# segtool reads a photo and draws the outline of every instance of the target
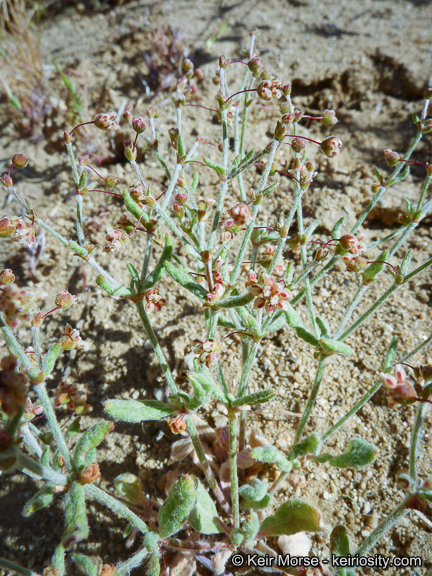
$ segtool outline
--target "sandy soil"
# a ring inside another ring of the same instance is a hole
[[[315,0],[227,2],[174,0],[155,3],[131,1],[116,6],[103,2],[100,10],[89,4],[67,3],[41,22],[42,51],[46,65],[43,83],[51,109],[43,126],[45,139],[35,145],[18,133],[10,118],[6,103],[2,102],[1,163],[4,171],[13,152],[23,152],[31,158],[30,166],[14,178],[19,190],[66,236],[73,236],[74,200],[60,129],[67,120],[66,90],[50,65],[52,58],[73,77],[91,114],[132,101],[138,114],[148,107],[145,89],[150,80],[148,58],[151,48],[148,30],[156,35],[171,25],[177,31],[181,48],[211,78],[216,70],[218,53],[240,58],[249,41],[248,32],[258,25],[260,55],[275,75],[292,82],[295,105],[313,115],[325,108],[335,108],[340,121],[333,132],[344,141],[343,153],[330,162],[317,155],[320,176],[305,200],[306,223],[320,218],[319,237],[324,238],[342,215],[350,227],[371,198],[374,166],[384,169],[383,148],[404,151],[416,132],[409,118],[421,109],[422,92],[431,80],[430,1],[343,1],[330,4]],[[43,293],[48,307],[56,292],[66,287],[80,298],[80,305],[46,322],[47,342],[54,341],[66,319],[74,325],[81,318],[81,333],[89,345],[86,354],[79,353],[78,362],[63,359],[50,381],[53,388],[65,376],[86,392],[94,411],[82,420],[87,426],[102,416],[102,401],[110,397],[163,398],[166,393],[164,380],[131,304],[112,300],[94,285],[95,274],[49,239],[33,281],[28,279],[28,255],[15,245],[1,242],[2,263],[13,269],[20,284],[33,286]],[[294,496],[307,499],[322,510],[327,525],[345,524],[357,545],[403,497],[395,478],[407,469],[408,446],[415,408],[388,408],[385,393],[380,391],[328,444],[329,451],[340,452],[352,437],[362,437],[380,448],[378,460],[363,472],[339,471],[315,463],[291,478],[275,501]],[[391,337],[398,336],[402,354],[416,346],[431,332],[431,272],[404,287],[348,340],[355,352],[351,359],[332,358],[308,431],[324,432],[357,401],[375,381]],[[313,355],[288,327],[266,341],[251,375],[251,390],[259,390],[262,382],[277,389],[279,395],[271,408],[251,413],[252,427],[282,449],[290,447],[298,418],[283,411],[302,412],[315,374]],[[2,477],[0,485],[0,554],[40,573],[48,564],[62,529],[61,498],[29,519],[19,516],[23,505],[36,490],[35,481],[18,475]],[[103,486],[112,492],[115,475],[128,471],[139,475],[151,496],[161,498],[173,437],[166,424],[151,423],[140,426],[117,425],[99,450]],[[169,303],[165,314],[153,317],[155,328],[179,382],[183,382],[193,338],[205,336],[198,304],[166,277],[160,290]],[[412,512],[381,540],[374,552],[389,555],[420,556],[425,563],[420,570],[400,570],[396,573],[424,575],[432,565],[432,528]],[[112,563],[128,556],[122,535],[125,525],[97,505],[90,503],[91,537],[77,548]],[[368,243],[393,231],[403,210],[402,197],[416,198],[424,175],[421,167],[413,167],[410,176],[379,203],[363,227]],[[316,289],[315,304],[334,330],[359,282],[356,277],[347,277],[341,266]],[[101,195],[85,199],[86,228],[92,241],[101,246],[106,231],[122,212],[116,201]],[[116,138],[109,143],[109,151],[91,131],[81,150],[105,159],[101,172],[114,172],[125,182],[133,177]],[[199,134],[217,143],[221,127],[208,121],[212,114],[196,108],[184,112],[187,145]],[[416,265],[431,256],[431,219],[427,218],[396,256],[395,262],[412,246]],[[127,283],[126,262],[140,261],[145,248],[136,241],[117,259],[101,254],[101,263]],[[251,111],[250,133],[256,147],[266,143],[275,114],[256,108]],[[284,180],[265,216],[271,223],[292,204],[292,187]],[[420,449],[419,475],[424,478],[432,474],[429,414]],[[139,154],[139,164],[157,191],[163,187],[163,176],[150,153]],[[225,347],[224,367],[234,385],[242,352],[236,341]],[[165,91],[151,101],[165,110],[158,126],[163,135],[176,121]],[[358,310],[361,314],[392,281],[387,274],[368,291]],[[313,554],[328,555],[328,532],[313,537]],[[423,139],[413,158],[420,161],[431,160],[431,137]],[[204,172],[201,184],[203,195],[214,197],[217,183]],[[216,404],[206,414],[213,426],[227,422]],[[202,98],[211,104],[217,90],[208,81]],[[432,352],[428,348],[412,361],[431,364]],[[204,44],[226,22],[227,26],[211,48]],[[171,467],[200,473],[188,460]],[[15,207],[5,202],[2,213],[13,215]],[[327,133],[311,125],[311,138]],[[306,308],[301,304],[298,311],[306,318]],[[294,255],[297,273],[300,269],[299,257]],[[210,574],[200,566],[198,574]],[[424,513],[432,521],[430,509]]]

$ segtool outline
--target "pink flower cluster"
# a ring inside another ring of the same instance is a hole
[[[251,210],[247,204],[240,203],[224,212],[219,223],[219,229],[226,234],[225,240],[232,239],[234,235],[238,233],[242,228],[246,226],[252,221],[253,216]]]
[[[26,324],[30,324],[32,316],[38,310],[36,305],[39,295],[27,289],[21,289],[14,283],[8,283],[0,288],[0,311],[4,313],[5,319],[8,326],[15,328],[19,326],[21,322]]]
[[[117,116],[117,113],[113,111],[107,111],[109,112],[98,114],[96,115],[93,121],[94,125],[98,128],[105,131],[110,130],[117,131],[120,127],[116,120]]]
[[[285,286],[285,282],[276,282],[273,277],[265,273],[261,273],[258,279],[257,273],[253,271],[249,271],[249,279],[246,283],[246,287],[251,294],[255,296],[254,307],[258,309],[264,308],[269,313],[273,313],[277,308],[284,310],[286,309],[290,296],[289,291]]]
[[[413,383],[407,379],[406,373],[402,365],[396,364],[393,375],[385,373],[380,373],[380,377],[384,386],[388,391],[388,406],[393,407],[399,404],[404,405],[411,404],[416,401],[417,395]]]
[[[206,365],[210,369],[214,369],[216,366],[219,359],[222,346],[222,342],[214,339],[210,339],[203,342],[199,340],[194,340],[195,345],[194,350],[198,355],[198,362]]]
[[[150,289],[144,294],[145,308],[148,312],[155,311],[160,311],[163,307],[167,305],[167,301],[160,296],[158,289]]]
[[[351,234],[346,234],[340,238],[339,241],[340,246],[345,250],[354,255],[358,255],[366,251],[366,246],[364,242],[364,235],[359,236]]]
[[[16,414],[21,406],[25,405],[27,395],[26,378],[24,375],[16,371],[17,365],[16,357],[9,355],[2,358],[0,364],[0,403],[2,411],[8,416],[12,416]]]
[[[276,254],[277,247],[269,245],[265,247],[264,253],[261,257],[259,261],[260,265],[267,269],[268,269],[273,259],[275,252]],[[273,275],[279,276],[284,272],[284,268],[281,256],[279,256],[273,270]]]
[[[66,324],[62,331],[62,334],[59,342],[63,350],[83,349],[85,347],[85,343],[80,336],[79,330],[73,329],[70,324]]]
[[[73,384],[66,384],[65,382],[61,382],[58,387],[54,391],[54,395],[56,398],[54,402],[54,406],[57,407],[64,405],[71,410],[78,414],[83,414],[89,412],[92,408],[90,405],[86,404],[86,395],[81,394],[78,390],[77,386]]]
[[[4,215],[0,220],[0,237],[9,237],[13,242],[26,243],[28,247],[32,247],[35,243],[35,233],[33,224],[26,222],[20,217],[16,217],[10,218]]]
[[[125,246],[129,240],[129,236],[123,229],[119,229],[109,231],[106,235],[106,239],[108,243],[104,246],[103,251],[108,252],[121,251]]]

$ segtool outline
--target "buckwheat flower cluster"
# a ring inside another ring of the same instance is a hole
[[[63,350],[83,349],[85,347],[85,343],[80,336],[79,329],[73,329],[70,324],[66,324],[62,331],[62,334],[59,342]]]
[[[89,412],[92,408],[90,405],[86,404],[86,395],[80,393],[76,385],[72,384],[66,384],[66,382],[61,382],[58,387],[54,391],[55,400],[53,405],[57,407],[64,405],[71,410],[78,414],[83,414]]]
[[[8,416],[12,416],[16,414],[21,406],[25,405],[27,394],[26,377],[22,374],[16,371],[17,365],[17,361],[15,357],[11,355],[2,358],[0,362],[0,402],[1,410]]]
[[[68,290],[63,291],[56,294],[55,303],[58,308],[65,309],[67,309],[77,303],[77,296],[73,295],[68,292]]]
[[[210,339],[203,342],[199,340],[194,340],[195,345],[194,350],[198,355],[198,361],[200,364],[204,364],[210,369],[214,369],[216,366],[219,359],[222,346],[222,342],[214,339]]]
[[[262,266],[266,269],[268,269],[272,261],[277,249],[275,246],[266,246],[264,252],[260,258],[259,262],[261,266]],[[274,267],[273,274],[279,277],[283,273],[284,269],[282,258],[281,254],[278,258],[276,263]]]
[[[246,283],[246,286],[249,292],[255,297],[254,304],[254,308],[260,309],[263,308],[269,313],[273,313],[277,308],[280,309],[285,310],[290,297],[289,291],[285,286],[284,282],[276,282],[273,277],[265,273],[261,273],[258,279],[257,273],[253,271],[249,271],[249,279]]]
[[[290,88],[287,86],[282,86],[282,81],[276,77],[271,79],[264,80],[257,86],[257,93],[259,97],[263,99],[268,101],[272,99],[280,100],[282,93],[286,93]]]
[[[107,244],[103,248],[104,251],[107,252],[121,251],[125,246],[129,240],[129,236],[124,230],[121,229],[111,230],[106,235]]]
[[[408,379],[405,371],[402,365],[396,364],[393,375],[385,373],[380,373],[381,380],[388,393],[388,406],[393,407],[399,404],[404,405],[411,404],[416,401],[417,395],[413,383]]]
[[[226,287],[223,283],[217,282],[215,286],[213,291],[208,293],[206,303],[205,301],[204,306],[213,306],[220,301],[223,297],[226,291]]]
[[[235,234],[236,234],[251,222],[253,217],[252,212],[248,205],[240,203],[224,212],[219,223],[219,229],[223,232],[227,233],[226,240],[232,239]]]
[[[368,263],[366,259],[361,256],[357,255],[352,257],[344,256],[343,259],[346,265],[347,272],[353,272],[357,273],[362,271],[366,267]]]
[[[151,289],[144,293],[145,310],[149,312],[154,311],[160,311],[163,307],[167,305],[167,301],[160,296],[158,289]]]
[[[98,114],[96,115],[93,121],[94,125],[98,128],[105,131],[110,130],[115,131],[119,129],[120,127],[116,120],[117,114],[113,111],[107,111],[109,112]]]
[[[37,302],[39,295],[27,289],[21,289],[14,283],[8,283],[0,288],[0,311],[4,313],[5,318],[7,325],[13,328],[18,327],[22,323],[29,325],[33,315],[37,310]]]
[[[14,217],[10,218],[4,215],[0,220],[0,237],[10,238],[13,242],[22,243],[26,243],[29,248],[35,245],[35,232],[33,224],[26,222],[20,217]]]
[[[339,239],[339,243],[342,249],[343,249],[354,255],[358,255],[366,251],[366,246],[363,241],[365,237],[362,234],[361,236],[350,234],[346,234]]]

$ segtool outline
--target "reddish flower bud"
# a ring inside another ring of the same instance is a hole
[[[67,309],[77,303],[77,296],[73,295],[72,295],[67,291],[69,290],[64,290],[64,291],[57,293],[55,300],[55,304],[62,309]]]
[[[20,169],[26,167],[29,161],[29,158],[23,154],[14,154],[12,158],[12,164],[16,167]]]
[[[254,78],[258,78],[260,74],[262,69],[262,64],[260,59],[256,57],[249,60],[248,65],[249,70],[251,71]]]
[[[329,254],[329,250],[327,248],[323,248],[321,247],[315,252],[314,259],[319,262],[325,260]]]
[[[85,347],[85,342],[81,339],[80,335],[79,330],[73,329],[71,325],[69,323],[63,328],[61,337],[59,342],[63,350],[82,349]]]
[[[86,466],[79,476],[77,480],[82,485],[90,484],[92,483],[101,476],[99,465],[96,461]]]
[[[79,165],[84,166],[88,165],[90,159],[89,155],[83,155],[78,158],[78,161]]]
[[[147,129],[148,123],[143,117],[134,117],[132,120],[132,127],[134,131],[138,134],[142,133]]]
[[[392,167],[396,165],[400,160],[400,156],[398,153],[391,150],[387,148],[384,152],[385,159],[388,167]]]
[[[224,54],[219,57],[219,67],[225,69],[229,66],[231,62],[230,58],[225,58]]]
[[[160,114],[159,110],[154,107],[149,107],[146,111],[146,116],[147,114],[148,118],[157,118],[161,115]]]
[[[106,177],[105,182],[105,183],[109,188],[113,188],[118,184],[119,180],[118,176],[114,174],[110,174]]]
[[[279,141],[281,141],[284,139],[286,131],[286,127],[285,126],[282,122],[278,121],[276,126],[274,134],[274,138]]]
[[[0,285],[5,285],[15,281],[15,277],[11,269],[3,269],[0,273]]]
[[[331,125],[335,125],[338,121],[335,111],[330,109],[326,109],[325,111],[324,109],[324,117],[320,120],[321,124],[326,125],[324,126]]]
[[[327,157],[331,158],[335,156],[340,152],[340,148],[342,145],[342,141],[338,138],[334,136],[330,136],[321,142],[320,147],[322,151]]]
[[[423,94],[423,98],[426,100],[432,100],[432,87],[430,87],[426,89]]]
[[[69,132],[65,131],[63,133],[63,138],[65,143],[70,143],[72,140],[72,136]]]
[[[350,272],[356,272],[356,273],[360,272],[366,267],[368,263],[366,259],[360,256],[355,256],[351,258],[347,256],[346,255],[343,259],[346,265],[347,271]]]
[[[185,214],[185,210],[183,206],[179,204],[175,203],[173,207],[173,211],[175,215],[178,219],[182,219],[183,218]]]
[[[169,426],[171,430],[172,433],[177,434],[181,433],[181,432],[185,431],[187,426],[183,419],[179,418],[174,418],[169,421]]]
[[[13,181],[10,175],[8,174],[6,174],[2,177],[0,177],[0,181],[5,187],[9,187],[13,186]]]
[[[116,121],[117,114],[113,111],[108,111],[108,112],[96,115],[93,121],[94,125],[98,128],[105,131],[108,130],[115,130],[119,129],[119,125]]]
[[[267,101],[271,100],[272,98],[271,82],[268,80],[264,80],[258,85],[257,89],[257,93],[260,98]]]
[[[291,143],[291,146],[294,152],[297,153],[301,153],[305,148],[305,143],[302,139],[298,138],[294,138]]]
[[[131,162],[132,161],[136,160],[137,155],[137,151],[136,149],[130,140],[126,140],[123,142],[124,148],[124,154],[126,159]]]
[[[287,96],[291,94],[291,92],[292,88],[291,83],[286,83],[286,84],[281,86],[281,90],[284,95]]]
[[[188,72],[194,69],[194,66],[191,60],[187,58],[185,59],[184,59],[182,67],[183,71],[184,72]]]
[[[103,249],[106,252],[121,251],[129,241],[129,236],[125,231],[121,229],[116,229],[118,230],[113,230],[109,231],[106,235],[106,239],[108,242]]]
[[[174,198],[178,204],[185,205],[188,199],[188,195],[186,192],[182,191],[175,194]]]
[[[215,368],[220,357],[220,353],[222,348],[222,342],[214,339],[209,339],[209,340],[202,342],[198,340],[194,340],[195,345],[194,350],[198,355],[198,359],[197,359],[200,364],[205,364],[210,370]]]
[[[155,311],[159,312],[162,308],[167,305],[167,301],[160,296],[158,289],[150,289],[144,293],[145,308],[147,312]]]
[[[196,69],[194,73],[194,77],[199,81],[203,79],[204,78],[204,74],[202,70],[199,68],[197,69]]]

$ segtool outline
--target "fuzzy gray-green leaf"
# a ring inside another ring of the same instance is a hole
[[[132,423],[137,423],[145,421],[158,421],[174,412],[174,409],[157,400],[146,400],[142,401],[134,400],[129,400],[113,399],[105,401],[104,407],[107,414],[116,419]]]
[[[322,529],[320,511],[308,503],[300,499],[293,499],[284,503],[278,508],[274,514],[264,519],[260,528],[260,533],[262,537],[272,536],[289,535],[295,534],[299,532],[316,532]]]
[[[179,531],[189,516],[195,502],[196,496],[196,478],[189,475],[181,478],[173,484],[169,491],[166,501],[160,509],[158,518],[159,526],[159,533],[161,538],[169,537]]]
[[[221,532],[222,530],[219,524],[214,521],[218,516],[215,504],[207,491],[199,480],[197,480],[196,491],[196,500],[189,517],[189,522],[196,531],[202,534],[215,534]]]

